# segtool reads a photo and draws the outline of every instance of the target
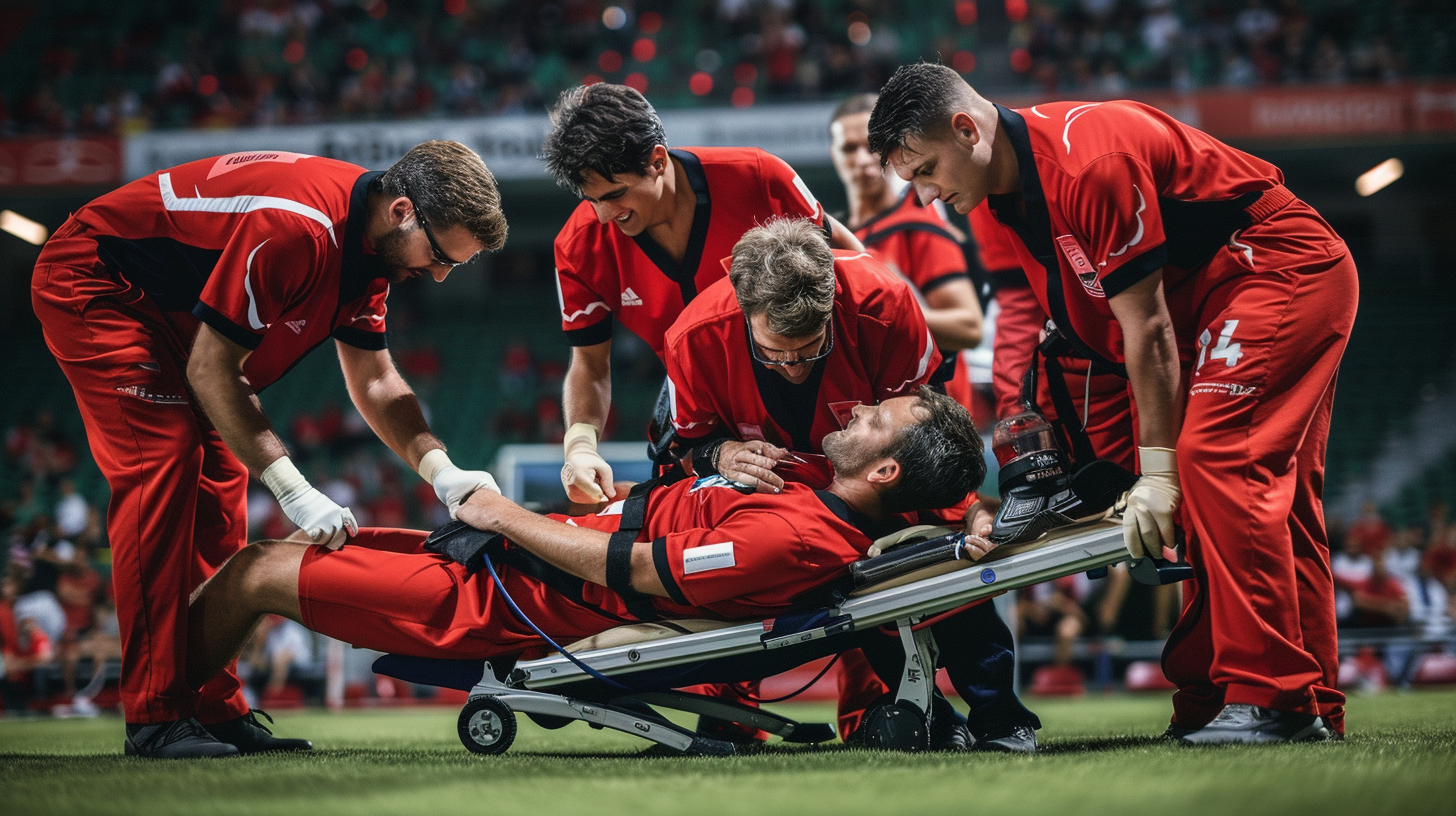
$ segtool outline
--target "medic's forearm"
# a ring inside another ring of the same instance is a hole
[[[398,372],[387,350],[364,350],[338,342],[337,349],[348,392],[353,403],[374,433],[412,468],[417,469],[420,459],[431,450],[444,447],[429,429],[418,400],[412,389]]]
[[[1110,299],[1109,303],[1117,318],[1123,334],[1125,362],[1138,414],[1138,446],[1175,448],[1181,422],[1181,371],[1173,325],[1162,294],[1161,274],[1157,273]]]
[[[830,235],[829,242],[832,248],[859,252],[864,252],[865,248],[861,241],[843,224],[831,216],[826,215],[826,220],[830,228]]]
[[[585,423],[596,427],[599,433],[605,429],[612,399],[609,341],[604,350],[596,346],[575,348],[563,384],[563,414],[566,428],[578,423]]]
[[[932,289],[924,298],[923,311],[927,325],[939,348],[954,352],[977,347],[983,339],[984,316],[970,279],[959,279],[946,282]]]
[[[188,363],[187,376],[190,387],[208,418],[235,456],[257,477],[274,461],[288,454],[275,432],[256,395],[243,372],[243,365],[249,353],[204,324],[200,329]]]

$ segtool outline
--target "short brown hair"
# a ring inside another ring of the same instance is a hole
[[[466,146],[454,141],[431,140],[412,148],[380,177],[379,182],[387,195],[409,197],[436,229],[464,226],[486,251],[497,251],[505,242],[508,229],[495,179],[481,158]]]
[[[872,113],[878,98],[878,94],[872,93],[859,93],[851,96],[842,101],[833,112],[830,119],[830,125],[847,116],[863,113]]]
[[[821,227],[806,218],[775,218],[744,234],[734,247],[729,276],[740,306],[747,316],[766,314],[769,330],[786,338],[809,337],[822,329],[829,319],[833,308],[835,286],[834,257]]]

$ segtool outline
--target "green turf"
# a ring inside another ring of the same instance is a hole
[[[1449,814],[1456,810],[1456,690],[1357,697],[1350,701],[1350,738],[1343,744],[1204,749],[1181,748],[1153,740],[1169,714],[1165,696],[1031,701],[1045,722],[1040,756],[910,755],[827,748],[787,749],[733,759],[633,757],[647,742],[574,724],[557,731],[542,731],[523,720],[516,746],[505,756],[481,759],[465,752],[454,736],[455,711],[442,709],[280,714],[276,730],[284,736],[310,736],[319,748],[312,755],[152,763],[121,757],[119,720],[0,721],[0,813],[224,814],[282,813],[308,816],[423,813],[438,816],[474,814],[614,814],[694,816],[790,814],[1022,814],[1146,813],[1321,814]],[[826,707],[793,707],[791,717],[827,718]]]

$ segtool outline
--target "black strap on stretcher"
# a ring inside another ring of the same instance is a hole
[[[679,480],[681,471],[676,470],[634,485],[623,504],[619,529],[610,536],[607,552],[605,577],[607,587],[618,594],[633,617],[645,622],[661,620],[651,600],[651,596],[638,591],[631,585],[631,559],[637,536],[645,524],[648,494],[655,488]]]

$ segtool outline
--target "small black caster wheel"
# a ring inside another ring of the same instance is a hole
[[[865,747],[877,749],[918,753],[929,749],[929,728],[924,715],[913,703],[888,703],[871,708],[866,714],[860,730],[862,734]]]
[[[458,734],[465,747],[473,753],[495,755],[503,753],[513,744],[517,730],[517,721],[513,711],[507,704],[492,696],[477,696],[469,699],[461,711],[458,721]]]

